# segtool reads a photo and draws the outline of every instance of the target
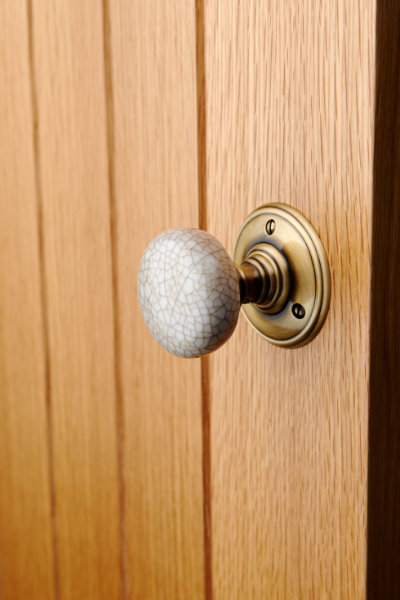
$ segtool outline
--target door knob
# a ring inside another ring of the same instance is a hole
[[[238,235],[232,260],[220,242],[207,232],[194,229],[173,229],[163,232],[149,244],[140,263],[138,279],[138,291],[140,306],[146,323],[152,335],[169,352],[182,357],[198,357],[216,350],[230,337],[236,326],[241,305],[247,319],[263,338],[276,345],[293,348],[301,346],[312,340],[322,327],[328,311],[330,299],[330,274],[325,250],[314,228],[301,212],[285,204],[268,204],[254,211],[245,221]]]

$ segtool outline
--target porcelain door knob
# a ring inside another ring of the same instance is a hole
[[[194,229],[171,229],[160,234],[149,244],[140,262],[138,281],[138,292],[141,311],[150,332],[165,349],[179,357],[199,357],[214,351],[227,341],[236,327],[241,304],[248,320],[263,337],[274,344],[286,347],[297,347],[309,342],[320,330],[327,314],[330,296],[330,276],[325,251],[313,227],[300,212],[284,204],[270,204],[253,211],[240,230],[232,260],[220,242],[207,232]]]
[[[154,338],[168,351],[182,357],[194,357],[204,355],[216,349],[224,343],[232,333],[237,323],[240,307],[239,277],[233,262],[224,248],[213,236],[204,231],[192,229],[172,229],[162,233],[152,241],[145,251],[140,266],[138,284],[139,299],[142,312],[147,325]]]

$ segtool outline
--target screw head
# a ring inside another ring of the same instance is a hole
[[[273,219],[269,219],[266,225],[266,232],[268,235],[272,235],[274,233],[276,226],[276,224],[274,220]]]
[[[297,303],[294,303],[292,307],[292,313],[297,319],[301,319],[304,318],[305,314],[305,310],[303,306],[301,304]]]

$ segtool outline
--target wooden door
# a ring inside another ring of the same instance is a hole
[[[399,126],[400,10],[397,1],[307,1],[125,0],[82,1],[6,0],[0,3],[0,587],[0,600],[197,599],[325,599],[397,598],[400,593],[400,372],[396,350],[400,333],[397,286],[400,276]],[[269,346],[241,319],[234,335],[221,350],[199,361],[171,357],[153,341],[140,316],[136,291],[137,267],[146,244],[163,229],[180,226],[202,227],[217,236],[230,252],[244,218],[259,205],[276,201],[289,203],[307,214],[327,248],[333,283],[331,308],[324,329],[310,345],[292,351]]]

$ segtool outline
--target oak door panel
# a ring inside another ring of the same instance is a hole
[[[58,598],[179,597],[204,596],[201,367],[197,361],[183,365],[179,360],[166,357],[146,331],[138,309],[135,284],[139,258],[145,246],[159,230],[169,226],[198,225],[196,30],[194,6],[177,1],[165,7],[157,3],[49,3],[38,1],[4,9],[5,68],[0,72],[5,87],[2,164],[4,168],[2,216],[6,234],[2,238],[2,359],[4,434],[2,438],[2,471],[7,489],[2,506],[2,562],[1,597],[52,597],[54,591]],[[24,537],[30,531],[32,543],[25,548]],[[28,550],[35,556],[24,569]]]
[[[0,426],[0,597],[4,600],[29,597],[35,600],[49,600],[54,598],[54,567],[50,469],[48,449],[46,345],[42,307],[42,286],[36,181],[30,70],[29,19],[25,2],[0,3],[0,103],[1,125],[0,148]]]
[[[43,237],[46,313],[49,342],[51,428],[54,477],[55,516],[59,599],[91,598],[119,599],[121,591],[121,557],[117,438],[113,291],[109,193],[103,35],[103,17],[101,4],[88,1],[50,3],[40,0],[32,3],[33,45],[33,72],[38,138],[38,154]]]
[[[205,11],[208,229],[231,250],[242,222],[250,211],[266,202],[288,202],[305,213],[316,227],[326,248],[332,271],[332,302],[327,321],[318,338],[305,348],[290,350],[275,348],[262,340],[242,319],[233,338],[210,359],[212,557],[213,587],[216,598],[361,598],[365,597],[366,543],[370,254],[370,232],[372,209],[372,177],[375,4],[367,2],[328,2],[318,7],[311,2],[247,2],[207,3]]]
[[[118,372],[120,391],[120,434],[123,464],[124,558],[127,595],[131,598],[204,598],[202,446],[201,376],[199,361],[183,361],[166,353],[149,334],[140,312],[136,288],[139,260],[147,244],[162,230],[173,227],[198,226],[198,203],[195,24],[194,5],[183,0],[169,2],[121,0],[109,3],[107,18],[108,90],[112,196],[112,221],[116,269],[115,274],[117,318]]]

